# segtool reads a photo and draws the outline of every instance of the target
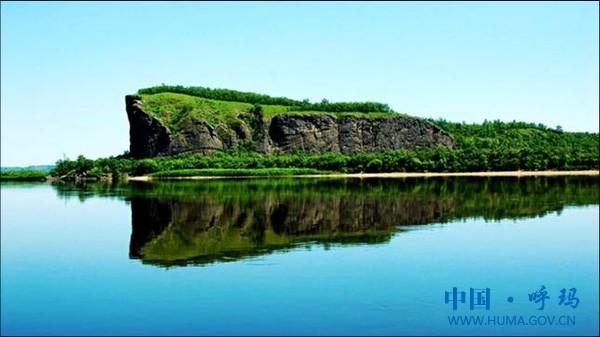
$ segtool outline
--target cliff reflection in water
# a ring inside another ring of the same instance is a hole
[[[358,243],[379,243],[387,241],[395,231],[397,225],[430,223],[438,219],[453,206],[451,200],[418,199],[385,197],[372,197],[349,194],[322,196],[316,190],[314,195],[304,193],[296,195],[290,194],[251,192],[250,198],[240,198],[239,194],[245,192],[236,190],[218,195],[202,194],[190,199],[164,198],[153,199],[135,198],[131,200],[133,229],[130,250],[131,256],[158,263],[167,263],[210,262],[214,260],[233,259],[260,254],[276,249],[287,248],[299,243],[316,242],[331,244]]]
[[[130,201],[132,213],[132,232],[130,244],[130,258],[140,258],[143,262],[166,266],[173,265],[201,264],[238,259],[265,254],[273,251],[317,243],[326,245],[383,243],[407,226],[440,223],[466,218],[479,217],[489,220],[498,220],[542,216],[550,212],[561,211],[564,207],[598,204],[600,181],[597,177],[545,177],[541,178],[441,178],[419,179],[286,179],[225,180],[137,183],[116,186],[96,185],[74,188],[64,185],[57,185],[59,193],[66,195],[76,194],[81,198],[91,195],[123,197]]]

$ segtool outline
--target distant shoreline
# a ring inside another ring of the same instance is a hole
[[[343,173],[321,174],[291,175],[255,176],[190,176],[168,177],[156,177],[144,176],[128,177],[129,181],[175,180],[198,180],[221,179],[258,178],[362,178],[417,178],[440,177],[522,177],[545,176],[600,176],[600,170],[582,170],[580,171],[504,171],[482,172],[403,172],[377,173]]]

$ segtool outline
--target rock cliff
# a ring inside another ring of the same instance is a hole
[[[130,154],[136,158],[212,150],[221,150],[249,144],[253,149],[265,153],[282,153],[295,151],[351,153],[406,149],[424,146],[435,146],[452,147],[455,143],[451,135],[427,121],[395,113],[381,114],[374,117],[367,114],[295,113],[279,113],[265,117],[254,109],[241,109],[231,123],[211,122],[205,118],[193,118],[180,111],[166,111],[171,115],[176,115],[179,122],[176,130],[171,130],[164,121],[146,110],[142,96],[130,95],[126,97],[126,109],[130,125]]]

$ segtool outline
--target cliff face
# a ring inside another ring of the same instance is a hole
[[[401,149],[409,149],[421,146],[435,146],[452,147],[455,143],[451,136],[437,126],[426,121],[397,114],[378,117],[355,115],[336,116],[329,114],[277,114],[270,118],[259,117],[246,112],[242,118],[244,122],[231,125],[212,125],[206,120],[189,118],[179,125],[179,130],[174,132],[158,119],[145,111],[140,96],[126,96],[126,108],[130,124],[130,154],[135,157],[144,157],[175,154],[194,151],[202,151],[232,148],[244,143],[252,144],[259,151],[266,153],[291,152],[296,150],[310,152],[330,152],[345,153],[366,152]]]
[[[151,116],[142,109],[141,100],[136,96],[126,96],[126,109],[130,125],[130,153],[135,157],[147,157],[161,155],[166,155],[172,153],[171,146],[171,137],[170,130],[166,127],[157,119]]]
[[[454,142],[450,135],[431,123],[421,120],[400,115],[387,117],[371,118],[366,118],[351,116],[336,118],[329,116],[282,116],[272,118],[268,127],[269,141],[271,148],[285,152],[289,152],[297,149],[310,152],[322,152],[326,151],[346,153],[365,152],[413,148],[419,146],[453,146]]]

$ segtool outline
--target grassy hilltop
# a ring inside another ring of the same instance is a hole
[[[241,102],[217,100],[178,93],[166,92],[161,92],[154,94],[139,94],[142,99],[145,111],[151,114],[165,124],[170,130],[177,132],[187,123],[194,120],[204,120],[214,127],[220,124],[233,125],[245,122],[244,118],[250,118],[259,106],[263,118],[267,119],[277,115],[325,115],[336,117],[352,115],[367,118],[376,118],[396,115],[392,110],[376,109],[369,111],[353,111],[348,109],[361,110],[369,110],[358,104],[369,104],[364,103],[340,105],[340,111],[317,110],[329,108],[330,103],[320,103],[301,106],[272,105],[268,104],[254,104]],[[303,108],[311,108],[306,110]]]
[[[381,112],[393,112],[387,104],[376,102],[329,102],[325,99],[319,103],[311,103],[307,100],[300,101],[282,97],[274,97],[262,94],[225,89],[214,89],[203,87],[191,87],[162,85],[160,86],[146,88],[138,90],[138,94],[143,95],[153,95],[163,93],[177,93],[195,97],[230,102],[236,102],[257,105],[265,105],[279,107],[284,107],[293,111],[351,112],[360,112],[364,113]]]
[[[81,156],[74,160],[59,160],[51,174],[56,176],[73,175],[85,175],[90,177],[152,174],[156,176],[177,176],[176,170],[185,175],[195,172],[217,175],[220,171],[233,176],[236,170],[247,175],[253,175],[247,170],[260,169],[260,175],[276,175],[281,172],[314,173],[321,171],[336,172],[454,172],[477,171],[548,170],[578,170],[599,168],[599,133],[569,132],[535,123],[490,121],[479,124],[456,123],[444,120],[429,120],[452,135],[457,145],[451,148],[435,147],[420,147],[413,149],[345,154],[332,152],[316,153],[301,152],[264,154],[242,147],[203,154],[196,153],[141,159],[130,158],[127,153],[114,157],[91,160]],[[325,100],[318,103],[223,89],[213,89],[198,87],[161,86],[138,90],[137,94],[141,97],[145,111],[158,119],[175,133],[192,121],[199,119],[213,125],[223,124],[230,125],[249,121],[248,116],[259,112],[263,119],[280,114],[299,115],[324,114],[335,118],[349,114],[366,118],[393,116],[398,115],[387,104],[372,102],[346,102],[330,103]]]

